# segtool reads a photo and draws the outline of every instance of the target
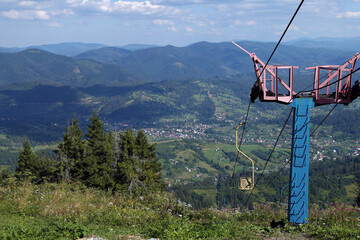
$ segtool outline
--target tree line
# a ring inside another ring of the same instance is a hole
[[[195,208],[222,207],[229,207],[234,208],[239,207],[252,208],[255,202],[280,202],[287,205],[288,197],[289,169],[286,169],[275,176],[276,172],[264,174],[261,180],[257,185],[256,190],[248,200],[249,192],[238,189],[239,181],[241,177],[247,177],[251,175],[239,171],[233,174],[220,173],[216,178],[210,177],[203,180],[181,185],[173,186],[171,190],[174,190],[175,196],[188,203],[192,204]],[[360,207],[360,156],[355,157],[347,157],[335,160],[327,160],[320,162],[310,162],[309,202],[317,204],[321,207],[327,207],[332,201],[348,201]],[[346,187],[352,185],[356,188],[352,190],[356,197],[348,195]],[[207,190],[212,190],[212,195],[208,194],[202,194]],[[255,176],[255,182],[259,176],[259,172]],[[244,205],[247,199],[247,206]]]
[[[75,115],[63,135],[63,140],[59,143],[54,151],[55,155],[51,158],[35,154],[32,150],[29,140],[25,139],[22,149],[19,153],[18,162],[18,166],[15,172],[15,177],[20,180],[24,180],[28,179],[37,184],[45,182],[79,182],[89,187],[93,187],[109,191],[127,191],[132,194],[142,194],[154,191],[162,190],[164,186],[161,174],[161,165],[158,161],[155,149],[155,144],[150,144],[144,132],[140,129],[135,135],[131,129],[128,129],[123,133],[106,132],[104,124],[96,112],[89,119],[87,127],[87,132],[85,136]]]

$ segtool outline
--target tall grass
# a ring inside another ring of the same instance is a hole
[[[145,196],[131,197],[125,194],[114,194],[95,189],[87,188],[80,184],[49,184],[35,185],[28,182],[21,183],[10,180],[0,188],[0,239],[76,239],[89,235],[96,235],[111,239],[122,239],[126,235],[135,235],[148,238],[152,237],[164,239],[261,239],[267,236],[285,236],[289,238],[298,234],[325,239],[360,239],[360,209],[349,204],[335,203],[327,209],[322,209],[315,205],[310,207],[308,225],[294,226],[288,223],[283,228],[272,229],[269,224],[273,220],[278,221],[287,217],[287,210],[283,205],[271,203],[255,204],[252,211],[244,209],[206,209],[197,211],[192,210],[190,206],[177,200],[169,193],[155,193]]]

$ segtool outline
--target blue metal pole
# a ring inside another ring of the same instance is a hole
[[[293,119],[292,147],[291,154],[291,159],[289,189],[288,217],[290,222],[297,224],[307,223],[308,215],[308,203],[309,169],[309,151],[310,117],[310,109],[315,106],[313,98],[307,97],[303,97],[301,98],[294,98],[291,104],[294,110]]]

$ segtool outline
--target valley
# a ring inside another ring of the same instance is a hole
[[[162,165],[164,179],[170,189],[175,188],[178,195],[190,189],[195,198],[202,197],[208,206],[218,205],[217,199],[223,194],[221,184],[214,190],[215,186],[230,177],[248,175],[250,170],[250,162],[242,157],[237,159],[235,145],[235,129],[239,123],[244,121],[249,99],[249,91],[255,79],[248,59],[229,43],[210,43],[203,42],[181,48],[168,47],[154,47],[132,50],[123,50],[116,48],[100,48],[86,52],[74,58],[61,56],[40,51],[26,50],[15,55],[2,55],[8,74],[0,75],[0,131],[0,168],[16,169],[17,154],[22,144],[24,136],[28,136],[37,153],[52,156],[57,142],[61,140],[63,131],[75,113],[82,129],[86,129],[88,117],[95,111],[99,113],[108,131],[123,132],[128,128],[143,129],[150,141],[157,144],[157,153]],[[360,127],[357,123],[360,116],[360,101],[356,100],[348,106],[338,106],[328,119],[317,130],[311,138],[310,159],[315,166],[335,161],[348,161],[359,156],[359,140]],[[291,107],[268,103],[260,103],[256,101],[251,108],[243,140],[242,150],[255,160],[255,174],[260,174]],[[325,59],[339,60],[344,56],[348,57],[351,52],[339,50],[329,52],[325,50],[283,46],[274,61],[280,61],[287,55],[292,54],[301,67],[317,64]],[[267,177],[281,169],[289,161],[291,138],[291,119],[285,128],[266,171]],[[329,106],[314,108],[311,117],[311,132],[319,125],[330,109]],[[242,42],[248,48],[264,56],[271,43]],[[304,89],[308,84],[312,76],[301,70],[296,77],[307,81],[297,81],[296,89]],[[348,181],[339,185],[339,189],[347,189],[342,199],[351,199],[354,184]],[[9,69],[16,67],[26,69],[39,69],[31,73],[24,69],[22,74],[10,74]],[[181,62],[184,72],[179,74],[167,65]],[[267,199],[278,199],[278,187],[274,186],[271,195],[261,197]],[[317,51],[317,58],[310,61],[305,57],[309,51]],[[357,173],[347,171],[346,176],[353,180]],[[142,62],[143,68],[136,68],[131,62]],[[331,198],[327,196],[318,202],[324,204]],[[220,66],[220,60],[225,65],[210,71],[213,65]],[[195,65],[207,58],[208,64]],[[34,67],[36,63],[46,63],[47,65]],[[237,181],[231,180],[231,184],[235,186]],[[207,189],[197,187],[199,183]],[[19,63],[28,65],[23,68]],[[50,70],[45,73],[42,68]],[[345,115],[347,122],[342,120]]]

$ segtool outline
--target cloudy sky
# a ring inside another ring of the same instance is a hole
[[[30,1],[0,0],[0,47],[22,47],[33,45],[66,42],[76,42],[99,43],[116,46],[134,43],[182,46],[199,41],[221,42],[231,40],[277,41],[301,0],[144,0],[38,0]],[[306,0],[286,36],[285,41],[306,37],[349,37],[360,36],[360,0]]]

